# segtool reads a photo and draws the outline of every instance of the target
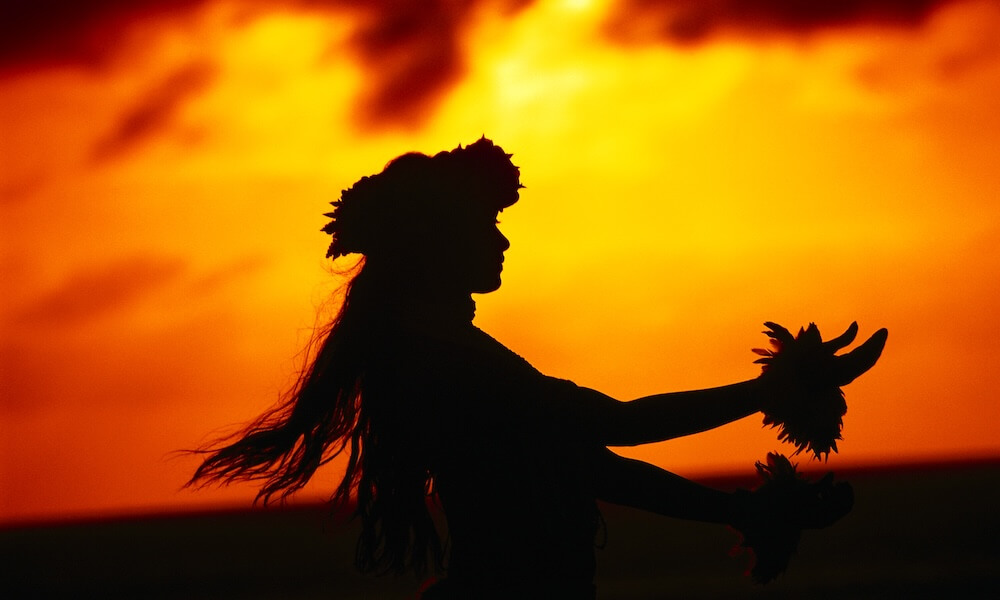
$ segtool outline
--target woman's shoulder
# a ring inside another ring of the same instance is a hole
[[[527,360],[508,348],[491,336],[470,323],[459,324],[443,327],[417,323],[389,323],[380,329],[378,346],[400,358],[407,357],[410,363],[426,367],[434,366],[472,368],[513,369],[537,373]]]

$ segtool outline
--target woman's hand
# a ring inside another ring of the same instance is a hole
[[[796,550],[802,530],[827,528],[851,511],[854,499],[852,486],[845,482],[833,483],[833,473],[828,473],[818,481],[812,482],[805,479],[785,456],[770,452],[765,463],[757,462],[756,469],[762,480],[761,485],[751,492],[739,489],[733,496],[734,514],[729,524],[741,534],[741,540],[734,550],[738,553],[743,550],[750,550],[754,559],[750,573],[758,583],[767,583],[785,570],[789,560]]]
[[[837,450],[836,440],[841,439],[842,418],[848,408],[840,387],[848,384],[871,368],[878,360],[884,348],[888,333],[886,329],[881,329],[854,350],[842,355],[835,354],[850,344],[856,337],[858,327],[855,322],[840,336],[824,342],[815,324],[811,324],[794,336],[785,328],[773,322],[767,322],[765,334],[771,339],[772,349],[754,349],[755,353],[763,357],[754,362],[763,365],[760,379],[764,392],[763,406],[764,424],[780,428],[778,439],[789,441],[797,447],[796,453],[810,449],[817,457]]]
[[[880,329],[861,345],[844,355],[834,355],[837,351],[847,347],[855,338],[858,331],[858,324],[853,321],[844,333],[831,340],[822,341],[818,328],[813,322],[794,337],[787,329],[773,322],[764,322],[768,330],[763,332],[770,338],[774,349],[754,349],[755,353],[764,357],[754,362],[763,365],[763,374],[772,379],[779,377],[792,377],[796,383],[809,387],[845,386],[874,366],[883,351],[889,332],[884,328]]]

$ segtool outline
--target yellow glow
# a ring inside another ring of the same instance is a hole
[[[192,495],[178,490],[193,462],[165,459],[172,450],[199,445],[213,431],[254,417],[286,387],[318,309],[339,284],[327,274],[322,214],[340,191],[406,150],[435,152],[488,135],[514,154],[526,184],[522,202],[503,213],[502,228],[511,240],[501,292],[478,298],[477,323],[544,371],[622,397],[727,383],[756,375],[749,349],[762,343],[759,324],[768,318],[793,326],[815,320],[830,335],[857,318],[863,335],[885,325],[891,331],[886,355],[875,370],[847,390],[849,405],[842,451],[830,464],[996,454],[998,317],[1000,168],[995,147],[1000,137],[1000,11],[990,2],[953,3],[918,30],[847,29],[756,43],[731,36],[692,46],[615,46],[600,36],[600,26],[611,2],[537,2],[510,20],[485,9],[459,42],[467,56],[463,76],[420,128],[362,132],[351,116],[369,78],[350,47],[354,16],[286,11],[241,18],[237,5],[219,2],[184,20],[137,23],[121,56],[103,71],[49,69],[0,81],[0,137],[8,150],[0,164],[0,273],[7,282],[2,318],[8,403],[0,417],[17,435],[0,436],[0,519],[250,498],[248,487]],[[711,433],[631,451],[683,474],[749,468],[779,444],[754,418]],[[114,146],[121,120],[171,81],[190,86],[189,95],[160,111],[152,129]],[[38,314],[38,306],[70,307],[59,314]]]

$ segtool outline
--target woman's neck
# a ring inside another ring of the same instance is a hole
[[[475,302],[471,299],[471,294],[422,293],[403,298],[398,308],[397,314],[403,319],[415,325],[437,327],[463,326],[471,323],[475,314]]]
[[[363,270],[354,281],[351,292],[361,304],[373,310],[372,317],[396,320],[409,326],[424,329],[446,328],[468,326],[474,318],[475,304],[468,290],[428,280],[415,272],[398,269],[379,269],[377,263],[366,263]]]

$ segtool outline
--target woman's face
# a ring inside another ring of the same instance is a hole
[[[462,229],[455,237],[454,247],[450,248],[447,268],[455,283],[461,286],[463,292],[476,293],[486,293],[494,291],[500,287],[502,267],[504,260],[504,253],[510,246],[509,240],[500,232],[496,212],[488,218],[482,218]]]
[[[423,272],[421,279],[432,287],[463,294],[492,292],[500,287],[504,253],[510,246],[509,240],[499,231],[496,211],[486,213],[455,215],[445,221],[438,221],[434,227],[424,233],[425,245],[433,259],[415,266]]]

